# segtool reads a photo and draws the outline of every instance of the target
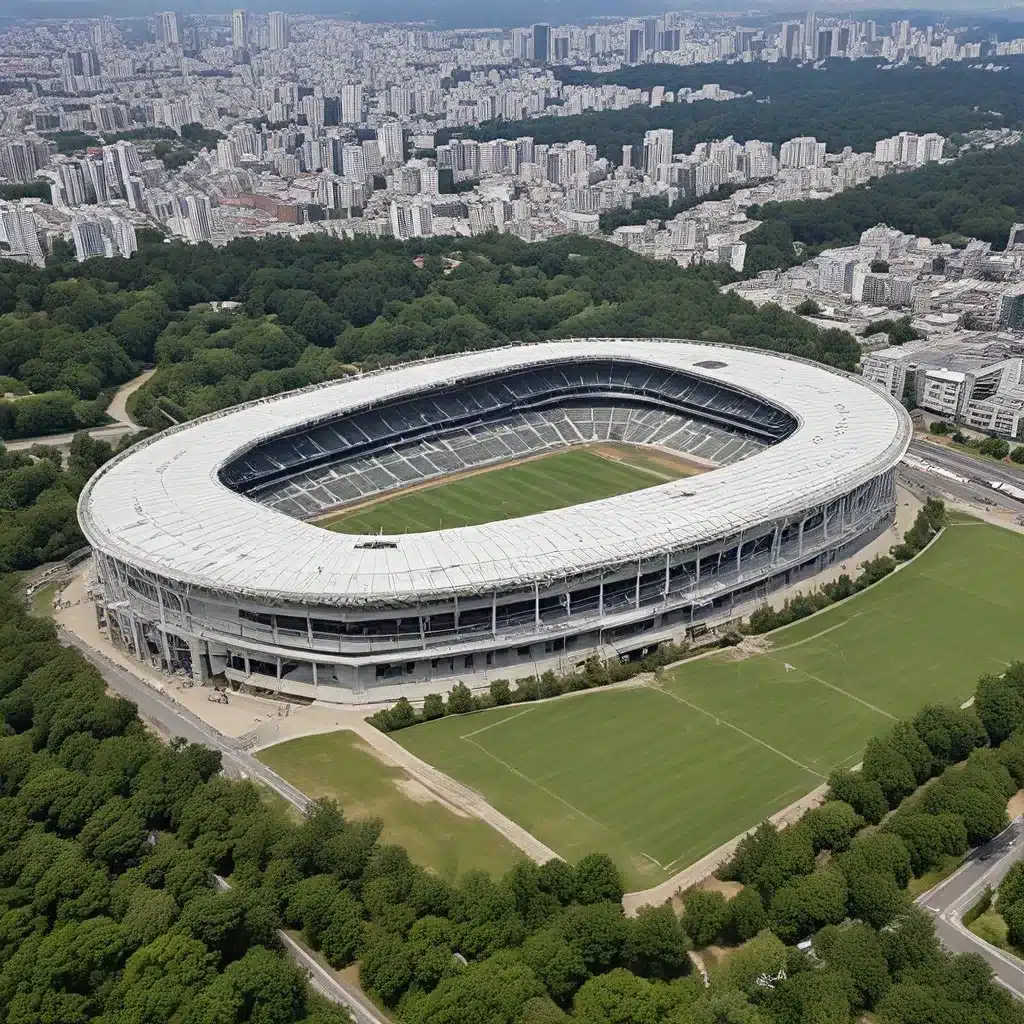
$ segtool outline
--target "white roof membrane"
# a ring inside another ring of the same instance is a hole
[[[514,346],[433,360],[334,382],[223,411],[164,432],[106,463],[83,490],[78,509],[83,532],[93,546],[126,562],[187,585],[282,603],[343,606],[380,605],[525,586],[685,547],[750,528],[772,518],[796,513],[841,494],[894,466],[905,453],[913,430],[907,413],[890,396],[861,379],[816,364],[759,351],[670,340],[588,339]],[[430,387],[549,362],[590,358],[636,361],[678,370],[756,395],[792,414],[799,424],[789,438],[744,461],[700,475],[569,508],[483,525],[393,537],[395,547],[366,548],[366,538],[331,532],[291,518],[225,487],[217,471],[252,443],[347,410]]]

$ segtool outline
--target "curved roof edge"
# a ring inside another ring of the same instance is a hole
[[[79,500],[79,521],[92,546],[184,585],[277,602],[348,606],[480,592],[589,571],[736,532],[767,518],[790,514],[849,489],[896,465],[909,445],[913,427],[905,409],[885,392],[859,377],[797,357],[760,350],[670,339],[575,339],[504,347],[411,363],[257,400],[170,428],[108,461],[88,482]],[[586,504],[504,522],[398,537],[395,549],[357,549],[358,537],[332,533],[290,518],[229,490],[216,477],[221,466],[247,447],[327,414],[489,372],[570,358],[574,355],[642,361],[684,371],[757,396],[792,413],[799,425],[789,438],[746,461],[702,475]],[[709,355],[724,365],[708,367]]]

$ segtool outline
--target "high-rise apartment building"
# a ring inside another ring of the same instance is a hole
[[[783,143],[780,148],[779,164],[780,168],[797,168],[821,166],[825,163],[826,146],[824,142],[819,143],[814,137],[799,137]]]
[[[659,166],[670,164],[672,160],[673,144],[673,131],[669,129],[656,129],[645,132],[643,145],[644,155],[644,175],[656,179]]]
[[[363,86],[359,84],[346,84],[341,87],[340,106],[340,119],[342,124],[357,124],[363,121]]]
[[[396,165],[404,163],[404,141],[402,125],[398,120],[386,120],[378,127],[376,135],[378,147],[381,158],[385,165]]]
[[[283,12],[277,11],[271,11],[268,15],[268,45],[271,50],[282,50],[287,48],[289,44],[289,24],[287,15]]]
[[[248,18],[247,11],[243,9],[233,9],[231,16],[231,32],[232,46],[234,50],[239,51],[245,50],[248,45]]]
[[[182,46],[184,38],[184,32],[180,13],[173,11],[164,11],[156,14],[156,32],[157,42],[165,48]]]

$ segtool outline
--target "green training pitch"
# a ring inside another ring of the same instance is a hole
[[[643,461],[624,454],[622,461],[579,448],[439,482],[322,519],[319,525],[338,532],[362,534],[403,534],[482,524],[575,505],[664,483],[689,472],[681,463],[677,466],[669,459]]]
[[[977,677],[1024,655],[1024,643],[1017,634],[1020,580],[1024,571],[1024,535],[976,522],[953,526],[915,561],[867,592],[765,638],[770,649],[741,659],[734,650],[692,661],[666,674],[658,684],[592,693],[439,720],[393,734],[404,747],[483,794],[491,803],[569,860],[598,849],[613,855],[633,889],[658,883],[821,784],[833,768],[858,763],[866,740],[932,701],[963,702],[973,691]]]

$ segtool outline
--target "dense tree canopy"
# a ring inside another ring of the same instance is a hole
[[[696,143],[732,136],[741,142],[755,138],[778,145],[789,138],[812,135],[827,143],[830,153],[851,145],[856,151],[873,151],[875,141],[902,131],[938,132],[948,136],[983,127],[1018,126],[1024,116],[1024,60],[1000,57],[999,61],[1010,69],[997,75],[982,73],[965,63],[948,63],[935,67],[905,66],[880,73],[872,60],[830,60],[827,70],[786,62],[687,66],[648,64],[597,75],[566,68],[557,70],[563,81],[579,84],[613,82],[636,88],[696,89],[709,82],[752,96],[727,102],[675,103],[521,121],[494,120],[472,128],[449,129],[438,134],[438,142],[455,135],[486,139],[532,135],[537,142],[550,143],[580,138],[596,145],[599,154],[619,163],[623,144],[640,145],[645,131],[657,128],[673,128],[675,151],[690,151]]]

